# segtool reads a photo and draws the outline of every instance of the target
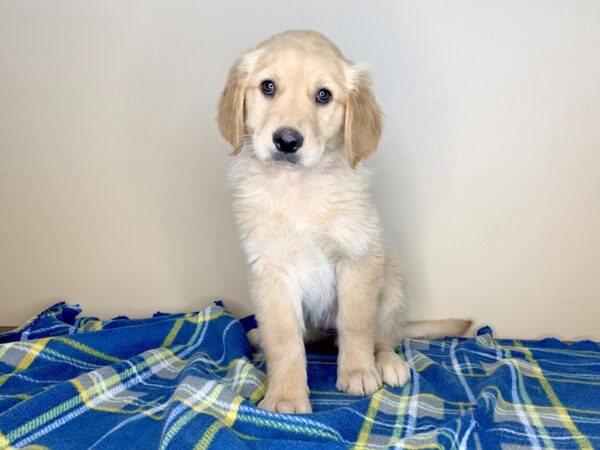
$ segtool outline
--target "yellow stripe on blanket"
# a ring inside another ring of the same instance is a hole
[[[530,350],[522,345],[520,341],[515,341],[516,345],[525,355],[527,359],[532,365],[539,381],[546,394],[550,400],[558,416],[563,424],[569,431],[576,440],[582,449],[592,449],[593,447],[588,439],[581,433],[573,422],[567,409],[563,406],[558,397],[543,373],[541,368],[533,356]]]

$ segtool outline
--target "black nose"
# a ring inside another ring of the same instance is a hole
[[[273,134],[273,141],[278,151],[285,153],[294,153],[302,146],[303,142],[303,137],[301,133],[293,128],[283,127],[276,130]]]

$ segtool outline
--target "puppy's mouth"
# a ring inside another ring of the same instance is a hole
[[[293,167],[297,167],[301,166],[301,159],[299,155],[295,153],[287,153],[277,152],[272,154],[266,161],[268,163],[273,163],[279,165]]]

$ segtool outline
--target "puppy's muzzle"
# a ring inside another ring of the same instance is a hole
[[[276,130],[273,134],[273,142],[278,151],[285,154],[294,153],[303,146],[303,137],[301,133],[297,130],[293,128],[287,127],[283,127]]]

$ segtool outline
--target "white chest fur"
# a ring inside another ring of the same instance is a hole
[[[325,174],[311,172],[307,170],[287,170],[277,167],[269,167],[251,160],[243,160],[232,165],[230,178],[234,193],[234,210],[240,231],[242,246],[249,264],[251,276],[260,276],[266,265],[276,268],[290,285],[290,301],[297,302],[305,319],[320,329],[333,327],[336,309],[336,265],[341,258],[357,258],[381,245],[377,215],[371,206],[369,199],[367,174],[344,169]]]

